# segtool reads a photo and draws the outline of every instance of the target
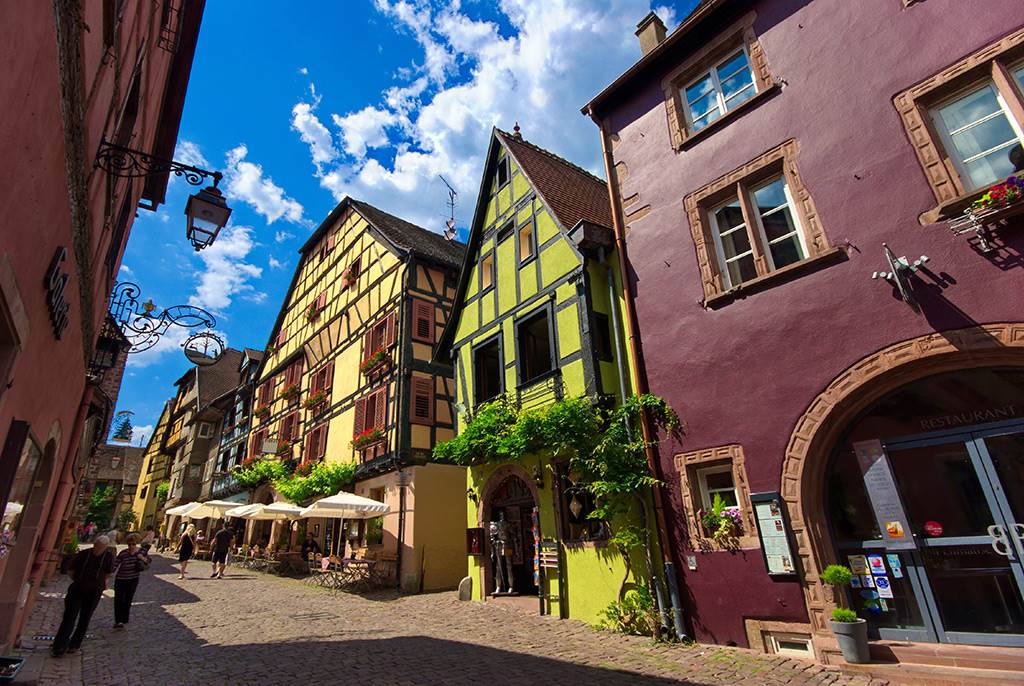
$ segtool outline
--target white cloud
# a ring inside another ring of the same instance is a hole
[[[303,219],[304,208],[299,202],[287,196],[283,188],[275,184],[269,176],[265,176],[261,165],[247,160],[248,150],[244,143],[227,152],[226,192],[229,197],[243,201],[250,205],[271,224],[282,218],[290,222],[302,224],[308,223]]]
[[[231,305],[233,298],[240,297],[254,297],[256,292],[250,281],[261,277],[262,269],[244,261],[254,246],[251,236],[252,229],[244,226],[231,226],[221,232],[216,243],[197,254],[205,269],[198,274],[198,282],[195,293],[189,298],[189,304],[203,308],[215,313],[222,312]]]
[[[122,263],[120,266],[119,271],[122,275],[129,278],[133,278],[135,275],[132,269],[126,264]]]
[[[285,231],[279,230],[275,232],[274,237],[275,242],[282,243],[295,237],[295,234]]]
[[[186,164],[206,169],[210,169],[210,164],[203,155],[198,145],[191,141],[181,139],[177,143],[173,158],[177,161]]]
[[[322,170],[322,165],[336,159],[340,153],[335,147],[329,130],[324,126],[315,113],[321,99],[315,96],[315,91],[311,84],[311,91],[314,95],[312,102],[299,102],[293,106],[291,128],[299,133],[301,140],[309,146],[312,160],[319,174]]]
[[[275,258],[274,255],[269,255],[268,260],[268,264],[271,269],[283,269],[288,264],[285,262],[283,262]]]
[[[367,148],[381,147],[390,142],[386,133],[386,128],[397,122],[397,116],[388,110],[378,109],[372,106],[367,106],[361,110],[345,116],[332,115],[333,122],[340,129],[345,151],[356,158],[362,158],[366,156]]]
[[[339,200],[347,194],[378,204],[404,218],[436,230],[443,228],[446,192],[436,175],[441,174],[460,191],[457,221],[464,228],[470,220],[492,125],[509,131],[518,120],[525,138],[603,176],[597,128],[578,109],[641,56],[634,25],[652,9],[649,0],[501,0],[497,8],[504,16],[501,25],[473,17],[473,4],[435,0],[374,0],[378,10],[398,30],[408,33],[418,42],[420,54],[413,63],[396,71],[394,83],[383,91],[379,102],[333,116],[342,155],[321,170],[319,181]],[[656,9],[670,27],[676,22],[674,13],[661,6]],[[680,12],[696,3],[686,0]]]
[[[132,444],[136,446],[145,446],[148,442],[154,428],[152,424],[146,424],[148,425],[135,426],[133,427],[132,438]]]
[[[307,67],[301,67],[298,69],[298,73],[302,75],[308,75],[309,71]]]
[[[652,9],[663,22],[670,33],[675,27],[677,22],[676,18],[675,9],[667,6],[659,6]]]

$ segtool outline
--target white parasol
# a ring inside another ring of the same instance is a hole
[[[300,517],[305,518],[317,517],[328,518],[355,519],[368,519],[388,514],[389,506],[384,503],[341,490],[338,494],[317,500],[301,511]]]

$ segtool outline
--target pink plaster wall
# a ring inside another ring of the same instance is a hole
[[[627,241],[650,390],[669,399],[687,424],[684,444],[662,447],[662,460],[677,511],[680,504],[672,453],[732,443],[743,445],[751,492],[779,490],[783,454],[795,423],[815,395],[852,363],[892,342],[979,323],[1024,320],[1024,225],[1003,230],[1006,247],[996,260],[973,251],[963,238],[954,238],[944,224],[921,226],[916,217],[937,205],[892,101],[894,95],[1021,26],[1024,16],[1019,0],[928,0],[905,9],[901,0],[768,0],[741,5],[725,24],[752,8],[756,10],[755,30],[782,91],[681,153],[671,147],[660,78],[686,56],[675,54],[602,114],[620,137],[613,156],[629,168],[622,195],[640,194],[636,208],[651,204],[650,214],[630,225]],[[796,164],[819,212],[830,245],[851,244],[849,259],[713,310],[705,310],[694,246],[682,203],[685,195],[793,137],[800,143]],[[698,639],[746,645],[743,617],[807,622],[800,585],[770,580],[758,550],[740,553],[698,553],[698,570],[683,572],[691,617]],[[869,276],[885,266],[881,243],[912,259],[927,253],[933,272],[948,274],[956,281],[944,289],[932,285],[921,297],[924,312],[917,314],[893,296],[891,288]],[[689,552],[677,519],[672,532],[679,551]],[[711,32],[696,35],[695,46]]]

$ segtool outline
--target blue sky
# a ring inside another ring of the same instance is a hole
[[[217,330],[231,347],[264,347],[298,259],[297,248],[343,196],[352,195],[432,230],[441,231],[447,211],[441,173],[460,192],[456,216],[463,233],[470,220],[491,126],[509,129],[518,121],[526,138],[602,175],[597,128],[579,113],[580,106],[640,57],[634,25],[653,8],[672,30],[697,1],[601,0],[469,0],[440,3],[429,0],[340,0],[336,2],[267,3],[215,0],[207,4],[174,158],[226,173],[221,185],[233,210],[231,221],[214,246],[196,254],[184,239],[184,206],[193,188],[174,178],[165,204],[155,213],[140,210],[125,253],[120,279],[134,282],[161,308],[183,303],[204,307],[218,318]],[[179,347],[187,332],[173,328],[154,349],[130,356],[117,409],[134,411],[135,443],[146,439],[177,379],[189,366]]]

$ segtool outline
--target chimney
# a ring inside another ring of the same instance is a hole
[[[637,26],[636,34],[639,38],[642,54],[645,56],[653,50],[661,43],[665,40],[667,31],[663,21],[651,10],[641,21]]]

